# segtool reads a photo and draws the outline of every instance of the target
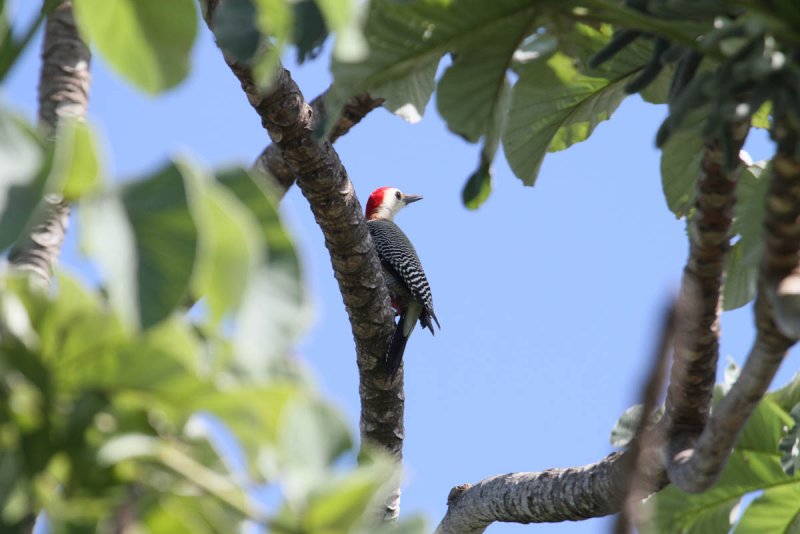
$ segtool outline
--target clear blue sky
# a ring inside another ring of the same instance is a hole
[[[536,187],[524,188],[499,157],[493,195],[480,210],[471,213],[462,206],[459,195],[465,179],[477,165],[478,148],[449,133],[431,104],[422,123],[410,125],[380,109],[335,145],[363,202],[373,189],[386,184],[426,197],[399,215],[397,221],[412,239],[425,265],[442,329],[434,338],[420,330],[412,336],[406,354],[406,402],[405,480],[401,513],[424,511],[433,527],[443,515],[450,487],[501,473],[583,465],[609,454],[608,433],[620,413],[635,401],[650,358],[652,341],[665,300],[677,290],[687,249],[683,223],[675,220],[663,201],[653,136],[666,110],[632,97],[622,105],[611,121],[601,124],[589,141],[547,156]],[[130,88],[97,59],[93,62],[90,117],[104,134],[112,180],[130,179],[157,166],[170,155],[187,153],[209,165],[252,162],[269,140],[205,29],[201,27],[190,78],[176,90],[151,99]],[[326,395],[346,413],[356,434],[359,409],[355,355],[350,329],[321,235],[298,188],[292,188],[281,207],[302,254],[306,279],[315,303],[315,322],[297,349]],[[2,89],[2,100],[31,117],[35,117],[40,35]],[[754,335],[750,306],[724,316],[721,367],[729,355],[741,365]],[[608,531],[609,519],[535,526],[495,525],[488,532],[586,533]],[[286,60],[308,100],[331,83],[325,57],[301,68]],[[764,132],[755,132],[746,146],[756,160],[769,156],[771,146]],[[72,233],[61,263],[87,277]],[[786,382],[798,367],[797,353],[786,361],[775,385]],[[28,13],[32,4],[17,0],[10,6]]]

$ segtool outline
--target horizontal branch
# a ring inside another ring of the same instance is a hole
[[[617,452],[596,463],[585,466],[562,469],[550,469],[539,472],[505,474],[488,478],[474,485],[466,484],[452,489],[448,499],[448,510],[434,534],[480,534],[493,522],[534,523],[546,523],[581,520],[609,515],[619,511],[631,471],[632,456],[627,452]],[[657,449],[646,449],[641,452],[642,464],[647,466],[647,478],[655,484],[650,490],[655,490],[663,486],[664,482],[659,475],[659,455]]]

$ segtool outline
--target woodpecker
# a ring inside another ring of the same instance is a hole
[[[428,328],[434,335],[433,320],[441,328],[434,312],[431,290],[417,253],[412,244],[405,234],[393,221],[394,216],[407,205],[422,199],[419,195],[405,195],[395,187],[382,187],[375,190],[369,197],[366,208],[366,217],[368,226],[376,251],[381,262],[384,278],[391,297],[391,305],[399,317],[389,350],[386,356],[386,368],[388,376],[393,377],[400,366],[407,341],[418,319],[423,328]]]

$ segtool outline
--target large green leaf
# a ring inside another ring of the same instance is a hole
[[[608,119],[627,95],[623,87],[640,71],[647,60],[648,49],[646,45],[632,46],[597,70],[584,74],[577,66],[603,46],[611,36],[611,30],[606,25],[598,29],[577,23],[569,37],[575,58],[558,51],[548,59],[522,62],[514,66],[520,77],[512,91],[508,122],[503,137],[504,150],[512,170],[527,185],[534,185],[546,152],[560,151],[588,138],[599,123]]]
[[[283,468],[282,479],[286,496],[290,502],[297,502],[307,497],[312,488],[326,480],[330,464],[340,455],[352,446],[351,438],[346,424],[339,413],[328,406],[317,401],[306,399],[297,399],[284,410],[281,418],[278,437],[279,453]]]
[[[109,194],[87,203],[82,210],[83,243],[90,256],[98,261],[104,270],[112,303],[127,324],[148,328],[166,318],[186,296],[194,266],[198,235],[189,206],[184,179],[178,167],[170,163],[162,170],[147,178],[125,184],[117,194]]]
[[[49,157],[34,133],[23,121],[4,109],[0,109],[0,184],[0,250],[5,249],[17,239],[40,201],[45,187]]]
[[[668,206],[677,218],[683,218],[688,214],[694,203],[696,184],[701,172],[701,165],[704,149],[704,139],[702,133],[702,128],[708,115],[708,110],[704,107],[691,113],[683,120],[679,129],[671,135],[662,148],[660,167],[663,192]]]
[[[154,94],[175,86],[185,78],[189,70],[189,56],[196,36],[198,19],[195,4],[192,0],[171,0],[166,4],[160,0],[74,0],[74,6],[77,23],[84,37],[94,45],[106,61],[121,75],[147,93]]]
[[[218,46],[238,61],[245,62],[250,61],[256,54],[261,38],[261,34],[256,24],[256,8],[252,0],[227,0],[219,4],[213,18],[213,30]]]
[[[757,498],[747,507],[733,532],[737,534],[794,533],[800,531],[800,480],[795,480],[794,482],[765,489],[763,494]]]
[[[263,256],[259,225],[247,207],[228,189],[185,162],[182,166],[185,174],[192,176],[192,204],[199,231],[199,248],[197,265],[193,281],[195,295],[205,297],[209,310],[211,323],[216,326],[227,312],[235,311],[241,301],[251,276],[255,271],[258,262]]]
[[[409,84],[405,78],[417,76],[423,72],[427,75],[446,52],[456,50],[463,44],[472,43],[476,33],[503,20],[510,21],[515,15],[529,13],[530,3],[523,0],[503,0],[488,2],[481,0],[464,0],[453,2],[443,2],[436,0],[424,0],[416,2],[395,2],[391,0],[377,0],[371,3],[365,30],[365,36],[369,45],[369,54],[365,61],[350,63],[339,61],[333,64],[334,79],[333,100],[340,103],[353,94],[368,90],[374,96],[392,95],[392,108],[409,112],[406,104],[416,110],[412,117],[421,117],[430,92],[423,99],[420,89],[429,87],[427,81]],[[405,100],[398,87],[407,87]],[[395,83],[404,84],[394,88]]]
[[[714,532],[728,532],[732,524],[732,512],[746,494],[789,481],[789,477],[781,469],[777,447],[783,428],[791,418],[776,404],[768,400],[762,400],[750,418],[719,480],[710,490],[700,494],[686,494],[672,485],[652,496],[646,502],[649,520],[639,525],[640,531],[645,533],[658,532],[703,534]]]
[[[252,379],[260,379],[288,370],[279,368],[287,364],[287,360],[283,357],[310,320],[311,310],[302,281],[298,257],[290,236],[282,225],[275,200],[252,175],[241,169],[231,169],[217,174],[217,180],[226,187],[248,208],[261,225],[261,234],[265,243],[265,257],[249,281],[242,303],[236,317],[237,327],[233,337],[235,352],[235,362],[244,375]]]
[[[762,232],[766,198],[771,178],[771,170],[762,161],[741,169],[736,191],[737,199],[731,233],[740,237],[731,249],[726,260],[723,305],[725,310],[731,310],[745,305],[755,297],[758,271],[763,249]]]
[[[530,31],[536,14],[535,8],[529,9],[495,21],[483,27],[473,35],[473,39],[460,46],[452,64],[445,72],[439,83],[437,94],[437,104],[440,113],[447,123],[449,129],[475,144],[490,129],[506,88],[506,72],[511,66],[512,56]]]
[[[354,471],[342,477],[338,477],[316,490],[310,498],[300,523],[306,532],[323,532],[331,534],[347,534],[353,532],[355,527],[366,520],[373,522],[376,515],[375,507],[383,504],[381,499],[377,499],[379,492],[393,477],[395,469],[390,460],[383,458],[377,462],[359,467]]]

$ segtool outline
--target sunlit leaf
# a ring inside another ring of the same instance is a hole
[[[117,72],[146,93],[154,94],[173,87],[182,81],[189,71],[189,56],[196,36],[198,19],[195,4],[192,0],[170,0],[168,9],[161,0],[75,0],[74,5],[76,20],[83,35],[100,53]]]
[[[318,402],[298,399],[285,409],[281,417],[279,433],[279,453],[285,470],[283,474],[284,491],[290,501],[304,498],[315,485],[325,480],[329,464],[351,446],[352,442],[347,426],[339,413],[327,406]]]

